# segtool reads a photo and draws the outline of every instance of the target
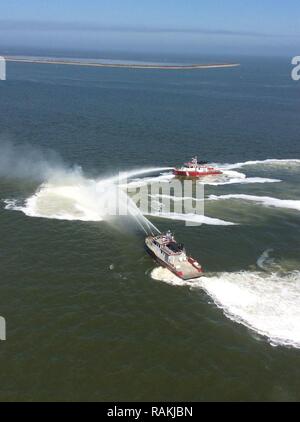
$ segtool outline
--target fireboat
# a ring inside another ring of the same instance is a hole
[[[182,177],[190,177],[195,178],[212,175],[218,175],[222,174],[222,171],[210,165],[205,161],[200,161],[199,163],[197,157],[193,157],[190,162],[186,163],[180,168],[174,168],[173,173],[174,175]]]
[[[167,268],[180,278],[184,280],[189,280],[198,278],[202,275],[203,271],[202,267],[196,260],[189,256],[187,254],[183,244],[179,243],[175,240],[174,236],[169,230],[164,234],[160,234],[156,236],[152,235],[147,236],[145,240],[145,245],[148,252],[161,265]]]

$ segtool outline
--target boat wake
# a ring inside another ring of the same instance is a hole
[[[204,215],[190,213],[186,213],[166,212],[161,211],[157,212],[153,212],[150,214],[145,214],[145,215],[167,219],[183,221],[196,224],[198,225],[201,224],[214,225],[227,226],[236,225],[236,223],[216,218],[209,217]]]
[[[263,196],[258,196],[243,194],[229,194],[227,195],[210,195],[208,199],[211,200],[230,200],[232,199],[254,202],[262,205],[268,207],[282,208],[295,210],[300,211],[300,200],[294,200],[280,199],[271,197]]]
[[[222,170],[223,174],[219,176],[215,177],[209,176],[206,178],[209,180],[201,180],[197,182],[205,185],[217,186],[234,184],[238,184],[273,183],[277,183],[282,181],[279,179],[256,177],[248,177],[243,173],[231,170]]]
[[[216,164],[216,166],[218,166],[222,169],[228,170],[241,168],[247,166],[276,166],[287,167],[291,168],[297,166],[299,167],[300,163],[300,159],[268,159],[264,160],[259,160],[240,162],[232,164]]]
[[[279,167],[291,170],[298,170],[300,166],[300,159],[268,159],[264,160],[257,160],[233,163],[234,164],[224,163],[211,163],[212,166],[220,169],[223,174],[206,176],[198,180],[198,183],[205,185],[217,186],[235,184],[246,184],[269,183],[278,183],[282,180],[273,178],[255,177],[248,177],[243,173],[235,170],[245,167],[253,166],[254,167]],[[156,182],[165,182],[167,183],[175,177],[172,173],[162,173],[159,177],[145,178],[140,178],[133,181],[129,182],[128,186],[137,187]]]
[[[232,273],[223,273],[209,274],[198,279],[184,282],[165,268],[159,267],[150,272],[153,279],[162,281],[174,286],[186,286],[192,289],[202,289],[210,296],[218,307],[223,310],[224,314],[230,319],[245,326],[268,339],[269,343],[274,346],[280,345],[300,348],[300,271],[285,273],[279,271],[270,273],[255,271],[243,271]],[[262,260],[268,259],[266,255]]]
[[[256,177],[248,177],[243,173],[237,171],[222,169],[223,174],[219,175],[212,175],[203,177],[198,179],[196,182],[203,185],[218,186],[234,184],[244,184],[267,183],[277,183],[282,181],[279,179]],[[129,188],[136,188],[148,185],[152,183],[170,183],[175,177],[172,173],[166,172],[154,177],[150,177],[138,178],[134,180],[128,182],[125,186]]]
[[[210,163],[214,167],[222,169],[222,175],[210,175],[201,178],[196,182],[205,185],[218,186],[236,184],[253,184],[274,183],[278,183],[282,181],[281,179],[258,177],[247,177],[246,174],[236,170],[244,167],[251,166],[263,167],[267,166],[272,167],[283,167],[291,170],[294,169],[299,169],[300,163],[300,159],[268,159],[264,160],[260,160],[240,162],[231,164],[217,163]],[[129,187],[139,187],[158,182],[163,183],[169,183],[175,176],[170,172],[162,172],[159,176],[153,177],[149,177],[137,178],[129,182],[126,186]]]

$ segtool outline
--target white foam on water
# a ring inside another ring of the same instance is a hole
[[[205,176],[199,179],[198,184],[217,186],[220,185],[235,183],[242,183],[245,179],[246,181],[246,175],[243,173],[231,170],[222,170],[223,173],[220,175],[215,175]]]
[[[150,177],[140,178],[132,180],[125,184],[119,185],[122,187],[133,188],[137,188],[155,183],[168,183],[173,179],[176,177],[171,173],[163,173],[159,175],[160,176]]]
[[[185,281],[181,279],[174,274],[169,270],[167,268],[161,267],[157,267],[152,270],[150,274],[152,279],[159,281],[162,281],[168,284],[175,286],[189,286],[191,285],[191,281]]]
[[[67,220],[96,221],[103,221],[103,213],[96,198],[92,195],[91,188],[87,183],[76,186],[61,185],[61,186],[49,183],[46,183],[41,186],[37,192],[26,200],[24,206],[20,206],[14,207],[6,201],[8,204],[6,208],[22,211],[28,216]]]
[[[236,163],[232,164],[217,164],[215,165],[221,167],[221,169],[234,169],[241,168],[245,166],[266,165],[275,165],[284,166],[299,165],[300,163],[300,159],[268,159],[264,160],[257,160],[241,162]]]
[[[257,266],[262,269],[265,270],[267,270],[269,266],[268,264],[270,261],[270,253],[273,252],[273,249],[270,248],[270,249],[265,250],[262,254],[257,260]],[[274,261],[273,258],[272,261]]]
[[[219,186],[223,185],[236,184],[242,184],[265,183],[272,183],[281,182],[280,179],[267,178],[257,177],[248,177],[243,173],[236,171],[223,169],[223,174],[219,175],[215,175],[205,176],[197,180],[197,183],[204,185]],[[130,181],[122,187],[135,188],[141,187],[147,185],[154,183],[168,183],[176,177],[171,173],[162,173],[161,175],[154,177],[149,177],[141,178]]]
[[[204,277],[200,282],[200,286],[214,299],[215,303],[223,309],[226,315],[234,320],[247,326],[262,335],[267,336],[273,345],[288,345],[300,348],[300,272],[296,271],[285,275],[279,273],[265,274],[246,271],[244,272],[219,274],[212,277]]]
[[[175,201],[187,201],[194,200],[192,201],[202,202],[203,200],[203,199],[191,197],[185,197],[175,196],[163,194],[157,194],[151,195],[150,193],[149,197],[156,199],[162,198],[163,199],[169,199]]]
[[[135,204],[121,188],[115,182],[120,179],[116,177],[100,180],[87,179],[81,173],[67,174],[60,173],[54,174],[47,183],[43,183],[33,195],[26,199],[24,204],[20,205],[11,200],[6,200],[6,209],[20,211],[24,212],[27,216],[66,220],[97,221],[108,220],[115,216],[122,215],[130,216],[145,233],[154,232],[159,232],[157,228],[142,214]],[[142,170],[137,171],[140,174]]]
[[[33,217],[38,217],[68,220],[97,221],[103,220],[103,212],[101,212],[101,204],[95,194],[97,190],[97,186],[95,182],[82,181],[77,185],[73,185],[53,183],[46,183],[42,184],[36,193],[30,197],[26,199],[23,206],[17,205],[14,201],[6,200],[6,209],[12,209],[22,211],[27,215]]]
[[[10,210],[22,211],[23,207],[23,206],[19,204],[17,200],[13,199],[6,199],[2,201],[6,204],[5,209]]]
[[[175,286],[188,286],[192,289],[203,289],[214,301],[217,306],[221,308],[226,316],[236,322],[244,325],[256,332],[266,337],[273,346],[283,345],[300,348],[300,272],[296,271],[288,273],[272,273],[243,271],[232,273],[221,273],[204,276],[198,279],[190,281],[183,281],[165,268],[154,268],[150,275],[153,279],[162,281]]]
[[[271,197],[263,196],[258,196],[242,194],[230,194],[226,195],[210,195],[207,200],[223,200],[238,199],[258,203],[268,207],[272,207],[290,209],[300,211],[300,200],[292,200],[280,199]]]
[[[163,218],[167,219],[183,221],[192,223],[197,224],[216,225],[225,226],[236,225],[236,223],[206,216],[205,215],[189,213],[183,214],[185,213],[168,212],[161,211],[157,212],[153,212],[150,214],[144,214],[150,216]]]
[[[206,183],[202,182],[204,184],[214,186],[218,186],[236,184],[244,184],[273,183],[278,183],[282,181],[283,180],[277,179],[266,178],[256,177],[249,177],[251,178],[241,179],[234,178],[230,180],[221,182],[210,182]]]
[[[280,179],[276,179],[256,177],[248,177],[244,174],[236,171],[230,170],[223,170],[223,174],[219,176],[213,180],[208,180],[202,181],[202,179],[199,183],[215,186],[227,185],[232,184],[237,184],[270,183],[277,183],[282,181]]]
[[[258,258],[256,263],[258,267],[265,271],[272,271],[277,270],[275,271],[280,271],[281,269],[280,265],[276,263],[275,259],[270,256],[270,254],[274,251],[272,248],[268,248],[270,249],[265,250],[259,258]]]

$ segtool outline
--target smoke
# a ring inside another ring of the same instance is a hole
[[[55,175],[62,173],[66,174],[67,172],[73,170],[68,168],[59,155],[53,151],[49,150],[42,151],[28,144],[17,145],[11,141],[0,138],[0,177],[12,179],[28,179],[40,182],[47,180]]]

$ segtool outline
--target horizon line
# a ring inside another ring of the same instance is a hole
[[[209,28],[183,27],[175,27],[169,26],[161,27],[138,25],[111,24],[110,25],[94,22],[62,21],[49,21],[27,20],[0,20],[0,31],[14,30],[17,31],[77,31],[98,32],[115,32],[156,33],[172,33],[214,35],[234,36],[257,37],[298,37],[300,34],[278,34],[250,31],[244,31],[232,30],[224,28],[218,29]]]

